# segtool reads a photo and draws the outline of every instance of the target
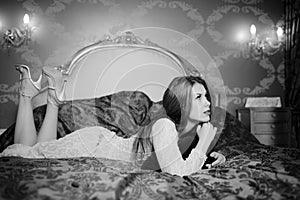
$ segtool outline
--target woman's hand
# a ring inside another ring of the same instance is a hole
[[[216,134],[216,130],[218,130],[214,127],[213,126],[210,122],[205,122],[207,123],[203,123],[201,127],[201,125],[198,125],[197,129],[197,133],[199,137],[199,138],[208,139],[212,140],[215,136]]]
[[[217,152],[213,152],[209,155],[212,157],[216,158],[216,159],[212,164],[212,166],[218,165],[224,163],[226,160],[225,156],[222,154]]]
[[[203,152],[203,153],[207,154],[208,150],[208,148],[213,140],[215,138],[217,129],[209,122],[202,124],[202,126],[199,125],[197,128],[197,133],[199,137],[199,141],[201,148],[201,149]]]

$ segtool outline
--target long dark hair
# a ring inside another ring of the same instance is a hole
[[[195,83],[199,83],[199,84],[203,85],[206,91],[206,97],[209,102],[211,102],[211,98],[208,87],[205,81],[201,77],[197,76],[180,76],[182,77],[177,77],[173,79],[164,93],[162,103],[165,113],[155,116],[151,123],[145,127],[141,128],[138,134],[139,134],[134,143],[133,148],[133,153],[145,153],[153,150],[153,146],[151,140],[151,133],[153,124],[160,118],[166,117],[173,121],[179,134],[180,135],[186,126],[188,121],[188,117],[191,110],[191,101],[192,103],[191,94],[192,88]]]
[[[195,76],[184,76],[182,77],[177,77],[173,79],[168,88],[165,92],[163,96],[163,106],[165,110],[167,115],[175,124],[178,132],[181,133],[187,124],[187,120],[189,115],[191,111],[192,100],[191,99],[191,90],[195,83],[198,83],[204,86],[205,90],[207,91],[206,96],[207,100],[211,103],[211,97],[206,83],[201,77]]]

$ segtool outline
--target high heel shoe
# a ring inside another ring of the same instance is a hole
[[[53,92],[48,92],[48,100],[52,105],[57,106],[61,104],[65,103],[65,91],[67,80],[67,78],[65,74],[64,75],[60,69],[59,71],[59,68],[48,67],[44,67],[42,71],[43,71],[43,73],[46,77],[48,81],[48,89],[55,91]]]
[[[29,67],[23,64],[16,64],[15,66],[16,70],[20,72],[20,84],[19,91],[20,95],[21,95],[25,97],[31,98],[37,95],[41,89],[41,85],[42,75],[40,75],[37,81],[33,81],[31,77],[31,75]],[[27,88],[28,91],[20,91],[25,89],[24,88],[23,86],[21,89],[21,85],[24,79],[25,80],[28,79],[33,87],[32,89]],[[21,70],[24,69],[26,70]]]

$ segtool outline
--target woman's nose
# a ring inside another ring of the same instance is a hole
[[[210,100],[209,102],[207,98],[205,98],[205,104],[206,106],[210,106],[211,102],[210,104]]]

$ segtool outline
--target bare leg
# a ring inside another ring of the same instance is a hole
[[[29,68],[27,66],[23,66],[19,65],[16,69],[20,72],[20,81],[19,94],[20,92],[18,108],[14,136],[14,143],[18,143],[30,146],[34,145],[36,143],[37,137],[36,129],[34,124],[34,120],[31,102],[32,97],[39,93],[40,86],[38,82],[33,82],[31,79]]]
[[[41,142],[53,140],[57,139],[57,132],[58,112],[58,106],[62,103],[63,103],[64,96],[64,92],[65,80],[63,80],[63,77],[62,72],[54,68],[49,68],[45,67],[43,70],[44,73],[47,78],[49,87],[48,91],[47,104],[46,114],[41,128],[38,134],[37,141],[37,142]]]
[[[56,91],[49,89],[48,92],[48,97],[46,113],[45,117],[37,138],[37,142],[42,142],[46,141],[55,140],[57,137],[57,130],[58,112],[58,105],[55,105],[49,101],[49,98],[52,98],[50,93],[54,93]]]
[[[31,98],[25,97],[21,95],[20,94],[19,100],[18,111],[16,121],[14,137],[14,143],[19,143],[30,146],[34,145],[36,142],[37,137],[36,128],[35,129],[33,114],[31,102]]]

